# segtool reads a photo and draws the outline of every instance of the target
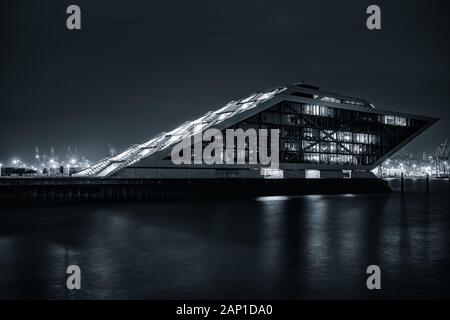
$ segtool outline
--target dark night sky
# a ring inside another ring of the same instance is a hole
[[[232,99],[248,95],[254,91],[305,80],[318,84],[322,89],[367,98],[378,107],[439,117],[440,121],[406,148],[412,152],[433,151],[444,138],[449,136],[450,114],[449,39],[447,29],[450,22],[450,6],[447,1],[303,1],[299,0],[281,1],[139,1],[111,0],[31,1],[1,1],[1,92],[0,161],[5,162],[15,156],[25,159],[32,157],[34,146],[39,144],[42,153],[48,153],[49,146],[55,146],[57,153],[63,154],[68,145],[75,146],[93,161],[105,156],[107,142],[119,149],[144,141],[161,131],[166,131],[187,120],[196,118],[207,111],[216,109]],[[370,31],[365,28],[366,9],[369,4],[378,4],[382,10],[382,31]],[[66,30],[66,7],[71,4],[80,5],[82,12],[82,31]]]

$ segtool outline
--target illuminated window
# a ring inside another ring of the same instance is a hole
[[[303,106],[303,110],[304,114],[315,115],[319,115],[325,117],[333,117],[334,115],[334,110],[335,109],[324,106],[314,105],[311,105],[307,104]]]
[[[320,109],[320,115],[326,117],[333,117],[334,115],[334,109],[332,108],[327,107],[323,106],[321,106]]]
[[[320,171],[318,170],[305,170],[305,178],[308,179],[320,179]]]
[[[299,125],[300,123],[300,118],[296,115],[288,114],[287,117],[287,123],[295,125]]]
[[[354,138],[354,142],[361,143],[368,143],[368,134],[360,133],[354,133],[353,140]]]
[[[395,117],[395,125],[400,126],[407,126],[407,121],[406,117]]]
[[[382,118],[382,123],[384,124],[400,126],[407,126],[407,118],[405,117],[388,115],[384,115]]]
[[[337,158],[337,162],[340,164],[350,165],[351,164],[355,164],[356,160],[353,156],[349,155],[338,155]]]
[[[285,142],[284,146],[285,150],[290,151],[298,151],[298,143],[294,142]]]
[[[322,142],[320,145],[320,152],[331,153],[335,153],[336,151],[336,143],[332,142]]]
[[[319,142],[317,141],[311,141],[303,140],[302,143],[302,147],[303,151],[315,152],[319,152]]]
[[[336,139],[336,132],[335,132],[331,130],[321,130],[320,134],[321,138],[322,139],[328,141],[335,141]]]
[[[337,144],[337,149],[339,153],[352,153],[352,146],[354,145],[347,143],[341,143]]]
[[[320,163],[323,164],[332,164],[336,163],[335,157],[336,159],[336,155],[332,154],[321,154],[320,157]]]
[[[391,125],[395,125],[395,117],[390,115],[384,115],[383,118],[383,123],[386,124]]]
[[[357,144],[355,144],[353,150],[354,153],[357,154],[362,154],[363,152],[363,145]]]
[[[304,138],[317,139],[319,137],[319,133],[318,129],[308,128],[304,128],[303,135]]]
[[[305,163],[318,163],[320,162],[320,158],[319,153],[305,153],[304,157]]]
[[[303,110],[304,114],[315,115],[320,115],[320,106],[318,105],[311,105],[307,104],[303,106]]]
[[[352,133],[350,132],[337,132],[337,139],[338,141],[351,142],[352,140]]]
[[[324,97],[320,100],[324,101],[336,103],[341,103],[341,100],[339,99],[337,99],[333,97]]]
[[[261,168],[260,171],[260,175],[261,175],[266,179],[283,179],[284,177],[284,175],[283,170],[270,168]]]

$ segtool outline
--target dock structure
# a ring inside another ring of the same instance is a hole
[[[383,180],[377,179],[317,179],[313,180],[297,179],[176,179],[159,180],[155,179],[109,179],[87,178],[9,178],[0,180],[0,202],[8,203],[43,202],[106,202],[129,201],[145,201],[167,199],[181,200],[185,199],[234,198],[285,195],[324,194],[369,193],[384,193],[392,191]]]

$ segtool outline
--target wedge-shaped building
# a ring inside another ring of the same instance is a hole
[[[216,111],[212,111],[193,121],[188,121],[171,131],[162,133],[143,143],[133,145],[118,155],[106,158],[76,174],[76,176],[122,178],[159,179],[187,179],[276,178],[281,179],[306,178],[373,178],[372,170],[434,123],[438,119],[422,116],[379,109],[366,100],[323,91],[317,87],[302,82],[300,83],[255,93],[243,99],[230,102]],[[212,127],[223,132],[227,129],[279,129],[279,169],[269,169],[262,165],[254,164],[185,164],[175,165],[171,159],[172,148],[181,141]]]

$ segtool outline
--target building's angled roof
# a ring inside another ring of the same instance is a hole
[[[102,177],[110,175],[118,170],[135,163],[157,152],[165,149],[196,133],[211,127],[216,126],[226,120],[234,117],[243,112],[254,108],[262,103],[271,99],[281,92],[285,91],[288,87],[282,87],[260,92],[254,93],[248,97],[236,101],[232,101],[216,111],[209,111],[201,117],[195,120],[186,122],[169,132],[164,132],[159,134],[148,141],[141,144],[135,144],[116,156],[105,158],[86,169],[79,172],[74,176],[97,176]]]

